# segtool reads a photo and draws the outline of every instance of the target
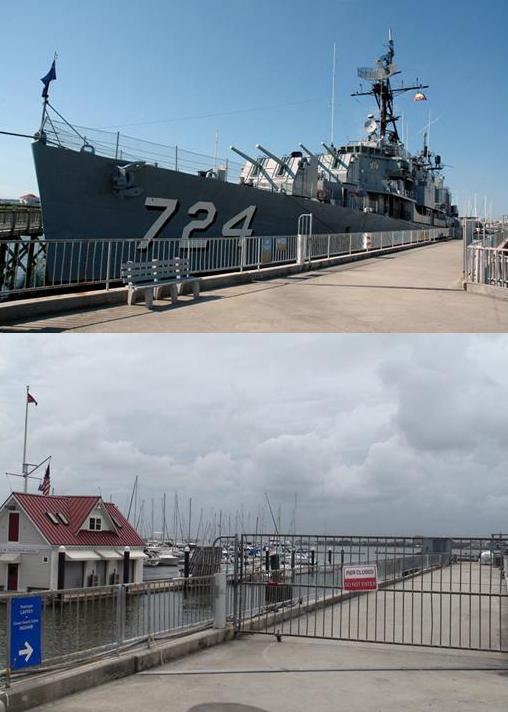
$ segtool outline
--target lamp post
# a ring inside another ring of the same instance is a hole
[[[57,589],[62,591],[65,587],[65,566],[66,550],[64,546],[60,546],[58,552],[58,561],[57,584]]]
[[[130,547],[126,546],[124,549],[123,562],[123,584],[129,584],[130,566]]]

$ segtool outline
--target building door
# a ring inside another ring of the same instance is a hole
[[[98,581],[98,586],[102,586],[106,585],[106,567],[107,563],[104,559],[103,561],[96,561],[96,573]]]
[[[8,564],[7,581],[7,591],[18,591],[18,564]]]
[[[83,583],[84,561],[66,561],[65,566],[65,588],[79,588],[83,587]]]

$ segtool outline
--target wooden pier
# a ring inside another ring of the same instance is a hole
[[[44,241],[39,239],[43,233],[41,210],[39,206],[17,205],[0,205],[0,292],[7,292],[20,286],[17,282],[21,277],[23,286],[27,287],[31,285],[39,265],[45,258],[45,246]]]

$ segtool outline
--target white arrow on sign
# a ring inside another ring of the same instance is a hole
[[[25,641],[24,645],[26,647],[18,651],[18,654],[25,657],[25,662],[28,662],[33,652],[33,649],[29,643],[29,642]]]

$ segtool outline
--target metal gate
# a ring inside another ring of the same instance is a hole
[[[504,652],[508,652],[508,538],[501,535],[484,538],[451,538],[405,537],[266,535],[242,535],[239,543],[235,622],[238,631],[285,636],[298,636],[343,640]],[[354,573],[371,575],[374,569],[376,590],[361,590],[362,583],[354,580]]]

